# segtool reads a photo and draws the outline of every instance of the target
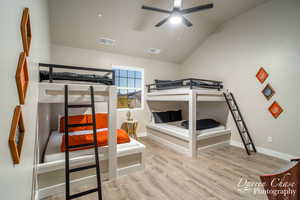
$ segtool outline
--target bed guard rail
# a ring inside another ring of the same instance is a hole
[[[163,90],[180,88],[184,87],[188,87],[191,89],[200,88],[213,89],[217,89],[219,92],[222,88],[223,90],[223,83],[222,81],[218,81],[202,79],[190,78],[186,78],[188,79],[183,79],[171,81],[163,81],[158,83],[148,84],[146,85],[148,93],[152,92],[154,90]]]
[[[107,76],[111,75],[110,84],[107,85],[115,85],[115,72],[114,70],[106,69],[97,68],[85,67],[71,66],[63,65],[53,64],[39,63],[39,67],[41,68],[45,67],[49,69],[49,82],[52,83],[54,79],[55,81],[53,74],[54,74],[53,70],[56,68],[57,69],[66,69],[77,70],[98,72],[102,72],[106,74],[103,75],[103,79],[105,76],[107,81]],[[99,77],[96,78],[99,79]]]

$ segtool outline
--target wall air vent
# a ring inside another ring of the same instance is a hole
[[[161,52],[161,50],[156,48],[149,48],[148,50],[147,48],[147,53],[152,54],[160,54]]]
[[[115,44],[115,40],[107,38],[100,38],[99,43],[100,41],[100,44],[111,46]]]

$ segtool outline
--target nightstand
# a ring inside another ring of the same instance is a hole
[[[121,127],[123,130],[127,131],[127,132],[129,135],[130,136],[137,140],[138,139],[137,137],[137,133],[138,121],[132,120],[134,121],[124,121]]]

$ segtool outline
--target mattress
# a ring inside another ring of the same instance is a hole
[[[183,96],[184,95],[189,95],[191,90],[189,87],[183,87],[179,88],[162,90],[154,90],[150,92],[147,93],[147,98],[149,98],[157,96],[166,96],[168,99],[172,100],[173,97],[171,95],[179,95]],[[192,90],[197,92],[197,94],[201,95],[210,95],[208,96],[215,95],[224,97],[223,96],[223,90],[221,89],[220,91],[216,90],[213,90],[205,88],[193,88]],[[169,95],[171,96],[169,98],[167,95]],[[188,100],[187,98],[186,101]]]
[[[111,85],[113,84],[113,80],[110,78],[106,76],[102,76],[93,74],[82,74],[66,72],[53,72],[52,74],[52,78],[53,80],[70,81],[90,82],[95,83],[101,83],[107,85]],[[50,78],[49,71],[45,71],[41,70],[40,73],[40,81],[49,80]]]
[[[189,136],[189,130],[184,128],[181,124],[182,121],[175,121],[177,122],[161,123],[156,124],[154,123],[150,124],[150,127],[157,129],[163,132],[165,131],[166,133],[171,134],[171,132],[173,136],[178,137],[185,140],[188,140]],[[198,130],[197,133],[198,136],[207,136],[213,133],[214,134],[217,132],[225,131],[226,130],[225,126],[221,125],[218,126],[218,127],[202,130]]]
[[[63,134],[58,132],[59,131],[52,131],[46,149],[45,153],[44,160],[45,163],[59,160],[64,160],[65,158],[65,152],[61,152],[60,150],[60,146],[62,141],[62,138]],[[70,159],[71,158],[73,158],[82,156],[87,155],[93,155],[94,153],[94,148],[90,149],[75,151],[69,152]],[[138,142],[130,137],[131,141],[130,143],[117,144],[117,151],[119,151],[133,147],[138,147],[140,146]],[[93,132],[90,130],[86,130],[84,131],[78,131],[70,133],[70,135],[71,135],[89,134]],[[107,130],[107,128],[105,129],[97,129],[97,132]],[[101,149],[103,148],[98,148]]]
[[[223,87],[222,81],[217,83],[217,82],[201,80],[191,79],[184,79],[182,80],[155,80],[155,90],[166,90],[170,89],[179,88],[189,87],[191,86],[197,88],[216,89],[222,89]]]
[[[219,125],[218,127],[202,130],[198,130],[197,133],[198,135],[203,134],[208,132],[212,132],[225,130],[225,127],[222,125]],[[183,129],[188,130],[182,126],[181,123],[186,120],[182,120],[182,121],[171,122],[167,123],[169,126],[173,126]]]
[[[63,80],[53,80],[52,84],[53,83],[59,83],[68,84],[72,84],[77,85],[75,84],[84,85],[92,85],[90,84],[95,85],[105,85],[107,84],[99,83],[93,83],[85,81],[79,81]],[[39,82],[45,83],[49,83],[49,80],[42,80]]]

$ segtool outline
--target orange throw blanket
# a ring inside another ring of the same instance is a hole
[[[92,134],[74,135],[69,136],[69,145],[76,145],[93,143],[93,134],[91,133]],[[100,131],[102,132],[97,132],[97,142],[98,146],[104,146],[108,145],[108,131]],[[123,129],[118,129],[117,132],[117,143],[119,144],[124,143],[128,143],[130,142],[130,138],[126,132],[127,131],[121,130]],[[65,150],[65,135],[63,135],[62,138],[61,148],[61,152],[64,152]],[[94,147],[82,147],[78,148],[71,149],[68,151],[74,151],[88,149],[93,148]]]
[[[73,116],[69,116],[68,119],[68,123],[71,124],[78,124],[91,123],[93,122],[92,117],[92,115],[77,115]],[[108,114],[106,113],[98,113],[95,115],[96,119],[96,129],[100,129],[107,128],[108,126]],[[83,126],[85,127],[80,127],[68,128],[69,132],[81,131],[88,130],[93,130],[93,127],[91,126]],[[65,117],[62,117],[60,120],[60,132],[63,133],[65,132]]]

